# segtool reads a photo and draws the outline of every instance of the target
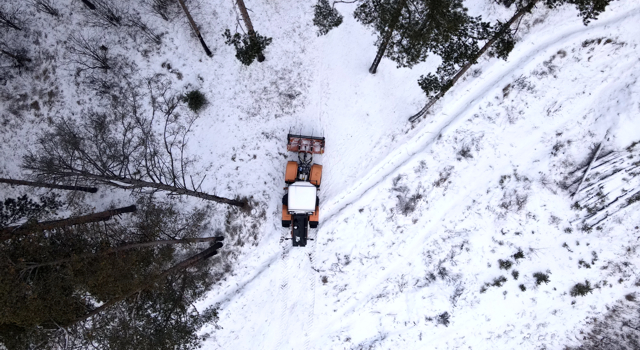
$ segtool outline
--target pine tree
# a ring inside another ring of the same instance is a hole
[[[234,46],[236,53],[235,57],[243,64],[249,66],[256,59],[260,62],[265,60],[263,53],[267,46],[271,43],[272,39],[262,36],[257,33],[253,32],[253,35],[236,33],[232,35],[228,28],[223,35],[226,39],[225,44]]]
[[[369,70],[374,75],[382,58],[386,56],[397,63],[398,67],[411,67],[425,60],[429,54],[441,54],[451,50],[451,43],[455,42],[457,47],[482,39],[488,25],[481,22],[479,18],[470,17],[462,4],[462,0],[366,0],[359,5],[354,14],[357,20],[373,29],[378,34],[377,45],[379,50]]]
[[[343,21],[343,17],[334,7],[330,5],[328,0],[318,0],[317,4],[314,7],[314,15],[313,24],[318,27],[317,35],[319,36],[327,34],[330,30],[339,26]]]
[[[191,349],[197,347],[201,339],[196,333],[203,324],[217,320],[216,309],[209,309],[198,312],[191,306],[208,291],[214,281],[206,259],[216,254],[221,245],[218,238],[203,240],[215,242],[204,250],[182,245],[202,241],[200,237],[209,230],[208,220],[211,211],[207,207],[188,212],[180,212],[174,202],[156,202],[149,197],[144,197],[136,204],[140,209],[129,220],[113,221],[106,224],[90,224],[54,229],[43,235],[28,235],[0,243],[0,329],[0,348],[3,344],[9,349],[24,349],[28,348],[51,349],[64,347],[78,349],[92,347],[116,349]]]
[[[21,225],[0,227],[0,241],[15,239],[20,236],[45,231],[77,225],[91,223],[100,222],[108,220],[114,216],[126,213],[136,212],[136,205],[130,205],[132,206],[112,209],[96,213],[62,219],[40,222],[34,220],[30,220]]]
[[[272,38],[262,36],[255,31],[248,12],[243,0],[235,0],[246,28],[246,33],[242,34],[238,33],[231,35],[231,31],[228,29],[222,34],[226,39],[225,43],[228,45],[232,45],[236,50],[236,58],[243,64],[248,66],[255,60],[262,62],[265,60],[264,51],[271,42]]]
[[[45,218],[56,214],[57,210],[61,208],[62,204],[58,199],[58,195],[52,194],[40,198],[39,202],[32,199],[27,195],[23,195],[16,198],[6,198],[4,202],[0,202],[0,230],[4,230],[8,227],[25,222],[28,223],[36,222],[40,219]]]

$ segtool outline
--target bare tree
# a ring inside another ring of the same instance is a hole
[[[0,183],[4,183],[12,185],[17,185],[37,187],[57,189],[76,191],[80,191],[92,193],[96,193],[98,189],[95,187],[74,186],[54,184],[42,182],[37,182],[21,180],[5,178],[0,178]]]
[[[92,10],[89,14],[89,23],[94,26],[107,28],[110,27],[119,27],[122,25],[127,13],[125,9],[119,5],[107,0],[92,0],[93,9],[87,3],[87,7]]]
[[[32,0],[32,4],[37,10],[41,12],[46,13],[55,17],[60,17],[60,13],[58,9],[52,4],[51,0]]]
[[[173,194],[194,196],[203,199],[241,207],[245,205],[244,201],[229,199],[205,193],[200,189],[204,178],[194,179],[190,172],[195,159],[186,154],[188,136],[197,117],[195,114],[179,115],[180,96],[171,89],[170,82],[159,74],[145,81],[146,93],[136,84],[130,83],[119,91],[112,92],[114,97],[109,113],[88,112],[80,123],[64,117],[39,139],[37,152],[26,155],[23,166],[41,179],[58,183],[72,183],[80,179],[89,183],[99,183],[136,191],[147,189],[154,191],[166,191]],[[150,111],[146,111],[143,102],[146,98],[150,103]]]
[[[8,8],[4,6],[0,6],[0,27],[2,27],[22,31],[23,21],[23,12],[21,8],[16,6],[17,7],[12,7]]]
[[[135,37],[139,34],[141,34],[150,41],[156,44],[161,44],[161,35],[157,34],[145,23],[143,21],[139,14],[135,12],[132,12],[126,15],[125,25],[130,29],[131,35]]]
[[[106,71],[112,68],[111,64],[112,60],[108,53],[108,48],[104,45],[98,43],[98,39],[94,38],[86,38],[81,35],[73,35],[68,39],[69,44],[66,49],[73,55],[72,62],[75,63],[80,71],[93,70],[99,69],[100,70]]]
[[[179,10],[176,5],[177,5],[176,1],[172,0],[145,0],[145,4],[151,9],[151,12],[166,21],[172,21],[177,15]]]
[[[90,25],[101,28],[124,28],[134,39],[141,35],[148,40],[156,44],[161,44],[161,36],[149,27],[142,19],[138,12],[133,9],[129,8],[108,0],[91,0],[94,2],[84,2],[91,11],[86,11],[88,18],[87,20]]]

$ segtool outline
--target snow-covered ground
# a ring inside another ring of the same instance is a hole
[[[207,58],[183,21],[153,23],[168,32],[159,50],[134,58],[144,73],[160,72],[162,63],[171,62],[177,88],[199,88],[209,100],[189,141],[191,153],[199,155],[201,168],[209,167],[203,190],[223,196],[253,196],[256,203],[251,223],[230,220],[222,207],[213,221],[219,227],[235,227],[243,238],[232,271],[198,306],[220,305],[220,326],[204,329],[212,334],[203,347],[207,349],[558,349],[575,344],[589,317],[603,316],[609,306],[638,289],[640,213],[633,207],[621,211],[590,231],[581,230],[586,211],[571,209],[575,201],[582,201],[584,191],[574,197],[561,184],[579,179],[598,144],[604,142],[601,156],[624,151],[634,141],[640,140],[640,60],[638,56],[640,4],[615,1],[598,20],[585,27],[574,8],[538,9],[521,23],[520,40],[507,61],[485,58],[437,104],[426,118],[411,126],[406,119],[426,102],[415,80],[436,66],[436,58],[410,69],[397,69],[392,61],[383,60],[376,75],[366,72],[376,50],[371,32],[352,19],[353,4],[336,4],[346,21],[326,36],[316,37],[311,4],[297,1],[246,0],[257,32],[274,38],[265,62],[243,67],[220,36],[224,29],[236,25],[236,14],[231,1],[217,4],[192,1],[193,15],[215,56]],[[307,248],[292,248],[279,221],[285,162],[296,158],[285,151],[288,130],[325,135],[327,152],[315,160],[324,166],[320,224]],[[493,4],[473,5],[474,12],[508,17],[510,12]],[[569,289],[588,279],[596,289],[585,297],[570,297]],[[550,282],[536,285],[533,273],[548,273]],[[500,269],[498,259],[512,261],[510,269]],[[5,165],[1,171],[11,174],[16,168]]]

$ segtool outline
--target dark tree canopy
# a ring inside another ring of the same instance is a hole
[[[208,291],[213,281],[209,268],[211,263],[203,263],[175,273],[147,288],[150,281],[188,254],[193,248],[170,245],[154,245],[102,254],[110,249],[132,242],[146,242],[161,239],[198,237],[208,230],[209,209],[205,208],[181,213],[173,202],[159,203],[143,197],[137,204],[140,209],[130,221],[84,225],[50,231],[45,234],[30,235],[0,243],[0,320],[0,343],[11,349],[27,349],[39,342],[38,348],[49,349],[68,342],[73,349],[85,348],[91,343],[110,349],[189,349],[197,347],[200,341],[197,332],[203,324],[216,320],[217,316],[215,309],[197,311],[191,305]],[[139,289],[139,293],[94,316],[89,321],[77,322],[99,305]],[[62,263],[42,264],[61,259]]]
[[[375,73],[377,64],[384,55],[397,63],[398,67],[411,67],[423,61],[431,54],[446,55],[452,56],[453,51],[460,50],[466,51],[454,55],[458,61],[463,53],[468,56],[471,48],[477,46],[477,41],[485,39],[488,34],[489,23],[483,23],[479,17],[472,17],[467,14],[467,10],[463,5],[462,0],[365,0],[360,3],[354,13],[355,18],[363,24],[372,28],[378,36],[376,43],[378,47],[378,53],[369,72]]]
[[[343,22],[343,17],[335,8],[331,6],[328,0],[318,0],[317,4],[314,7],[314,15],[313,24],[318,27],[317,36],[325,35],[332,29],[337,27]]]
[[[32,200],[27,194],[14,198],[8,198],[3,201],[5,202],[0,202],[0,229],[10,226],[26,222],[39,220],[55,213],[62,205],[57,195],[53,194],[41,197],[39,202]]]
[[[263,57],[264,51],[271,42],[272,38],[262,36],[256,32],[245,34],[236,33],[232,35],[228,28],[223,35],[226,39],[225,43],[234,47],[236,51],[235,57],[243,64],[249,66],[253,61],[257,59],[260,61],[260,57]]]
[[[578,16],[582,17],[584,25],[587,25],[592,20],[597,20],[600,13],[604,12],[612,0],[544,0],[545,4],[550,8],[554,8],[563,5],[568,4],[575,5],[579,12]]]

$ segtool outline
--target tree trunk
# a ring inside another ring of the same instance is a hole
[[[89,9],[94,10],[96,9],[95,5],[90,2],[91,1],[85,0],[81,0]]]
[[[240,207],[244,207],[246,203],[238,200],[234,200],[184,188],[180,188],[165,184],[162,183],[150,182],[143,180],[123,178],[105,175],[105,176],[72,171],[61,174],[66,177],[83,177],[89,179],[96,180],[105,184],[121,188],[128,189],[151,188],[181,195],[186,195],[195,197],[216,202]],[[118,185],[117,182],[126,184],[131,186],[126,186]]]
[[[19,27],[8,18],[10,18],[7,14],[7,17],[4,16],[0,17],[0,22],[4,23],[5,24],[11,28],[15,29],[16,30],[21,31],[23,30]],[[1,12],[0,14],[2,14]]]
[[[216,254],[218,249],[222,247],[222,243],[218,243],[195,255],[175,265],[162,273],[144,285],[119,297],[112,299],[77,319],[72,322],[72,324],[88,319],[96,315],[119,302],[124,300],[142,291],[152,288],[154,284],[174,273],[178,272],[198,263]]]
[[[393,33],[394,28],[389,27],[386,34],[385,35],[378,49],[377,53],[371,66],[369,69],[369,73],[374,74],[377,72],[377,68],[383,57],[389,42]]]
[[[105,221],[116,215],[133,212],[137,211],[135,205],[130,206],[105,211],[87,215],[57,220],[43,222],[18,226],[6,227],[0,230],[0,242],[14,238],[21,235],[26,235],[31,233],[71,226],[81,224]]]
[[[243,0],[236,0],[236,2],[244,22],[248,33],[251,38],[252,39],[257,41],[256,34],[251,21],[247,10]],[[257,61],[262,63],[265,59],[264,55],[260,52],[257,56]]]
[[[29,270],[34,269],[39,267],[57,265],[81,259],[97,256],[106,255],[117,252],[122,251],[139,248],[168,244],[194,243],[201,242],[221,241],[223,237],[221,236],[217,236],[213,237],[193,238],[188,238],[173,240],[161,240],[148,242],[134,243],[119,246],[107,249],[101,252],[81,254],[70,258],[61,259],[49,262],[31,265],[26,268]]]
[[[6,183],[12,185],[23,185],[28,186],[48,188],[68,190],[75,191],[82,191],[92,193],[96,193],[98,189],[94,187],[72,186],[52,184],[39,182],[35,182],[20,180],[4,178],[0,178],[0,183]]]
[[[178,0],[179,3],[186,15],[191,26],[199,40],[204,49],[206,54],[210,57],[212,57],[212,53],[206,44],[204,40],[201,35],[200,31],[198,29],[183,0]]]
[[[525,14],[531,11],[535,5],[539,0],[532,0],[528,5],[517,11],[514,15],[504,26],[502,30],[492,37],[468,63],[464,65],[448,83],[449,87],[453,86],[468,70],[472,66],[476,63],[479,58],[508,30],[509,30],[512,25]],[[417,113],[409,118],[409,122],[413,122],[425,115],[429,108],[431,108],[446,92],[449,89],[442,91],[435,96]]]
[[[372,64],[369,69],[369,73],[374,74],[377,72],[377,68],[383,57],[389,43],[393,34],[402,14],[402,11],[406,5],[406,0],[400,2],[398,8],[397,13],[393,20],[390,24],[381,42],[376,55]]]
[[[607,130],[604,137],[602,142],[601,142],[593,156],[593,157],[583,175],[581,178],[580,182],[579,182],[575,192],[571,195],[572,200],[575,196],[580,190],[584,181],[589,173],[594,163],[597,159],[600,152],[604,143],[607,140],[608,132]]]

